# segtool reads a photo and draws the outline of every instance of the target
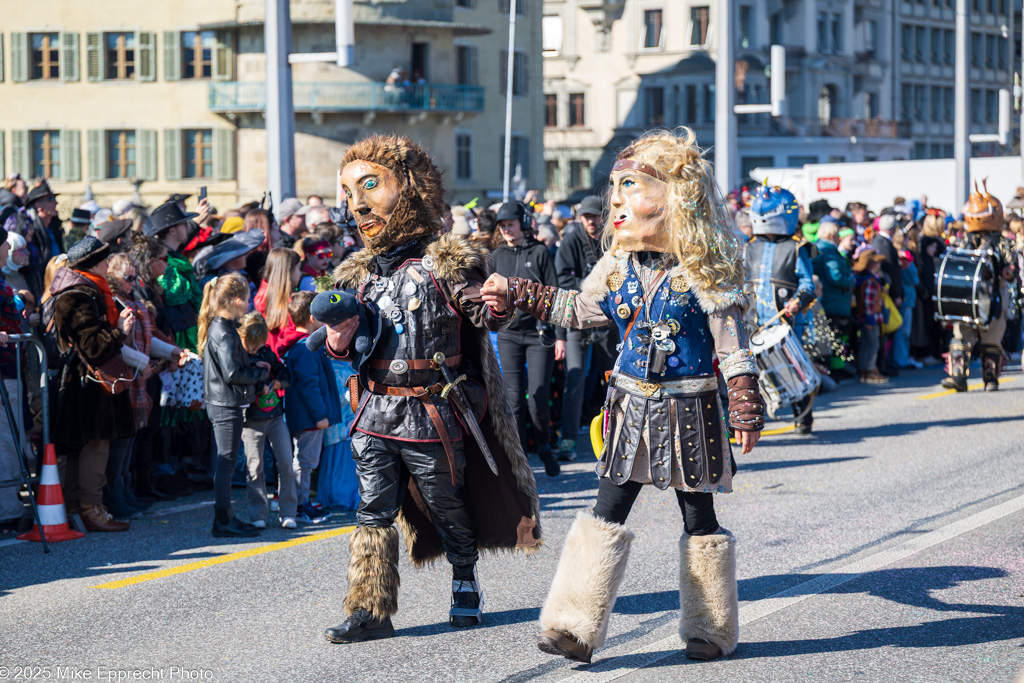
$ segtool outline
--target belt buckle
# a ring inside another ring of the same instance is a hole
[[[648,398],[652,397],[660,388],[660,384],[659,383],[637,380],[636,384],[641,393],[642,393]]]
[[[389,370],[392,373],[398,375],[402,375],[408,372],[409,366],[407,362],[403,360],[395,360],[390,363]]]

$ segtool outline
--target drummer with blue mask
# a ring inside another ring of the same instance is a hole
[[[749,213],[754,237],[745,247],[744,259],[748,292],[754,300],[750,313],[756,316],[756,326],[761,327],[789,323],[798,342],[802,339],[807,320],[807,311],[816,299],[812,260],[816,252],[815,246],[796,233],[799,223],[799,207],[794,195],[786,189],[764,185],[755,190]],[[796,433],[810,435],[812,428],[812,409],[814,394],[793,404]]]

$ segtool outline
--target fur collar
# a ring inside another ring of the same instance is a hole
[[[437,278],[453,283],[466,282],[466,274],[471,270],[486,270],[486,254],[482,248],[451,233],[447,233],[429,243],[424,252],[435,260],[434,274]],[[334,277],[339,288],[346,289],[356,288],[370,273],[374,254],[365,249],[354,253],[342,262],[334,271]]]
[[[669,278],[682,277],[686,281],[689,291],[694,295],[703,311],[708,314],[721,311],[732,306],[739,306],[743,310],[747,304],[747,298],[739,286],[724,291],[714,288],[705,288],[690,278],[677,263],[669,272]],[[605,298],[609,293],[607,281],[611,273],[618,272],[625,276],[628,271],[629,253],[617,249],[615,253],[606,252],[598,262],[582,284],[580,294],[598,301]]]

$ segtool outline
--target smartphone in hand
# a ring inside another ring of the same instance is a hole
[[[200,186],[198,193],[198,201],[201,202],[207,198],[207,186]]]

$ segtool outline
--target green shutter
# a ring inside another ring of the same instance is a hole
[[[28,35],[27,33],[11,33],[11,79],[15,82],[23,82],[28,80],[29,73]]]
[[[228,128],[216,128],[214,132],[214,175],[217,180],[235,180],[235,130]]]
[[[138,47],[138,61],[137,78],[141,81],[154,81],[156,77],[155,53],[156,49],[156,34],[149,32],[136,32],[136,44]]]
[[[165,174],[167,180],[180,180],[182,176],[181,133],[180,129],[164,129],[164,138]]]
[[[220,81],[229,81],[233,80],[234,74],[234,63],[233,34],[229,31],[218,31],[216,34],[216,46],[213,61],[213,80]]]
[[[157,131],[140,129],[136,131],[137,148],[138,170],[139,177],[148,181],[153,181],[157,180],[158,171],[157,166]]]
[[[5,73],[4,64],[4,44],[3,35],[4,34],[0,33],[0,82],[3,82]]]
[[[0,129],[0,177],[6,178],[7,176],[6,172],[5,153],[5,139],[4,132]]]
[[[86,33],[86,39],[87,61],[87,77],[89,81],[101,81],[104,77],[104,66],[103,33]]]
[[[61,44],[62,50],[60,58],[60,73],[62,80],[71,82],[80,80],[79,57],[79,34],[75,32],[66,32],[61,34]]]
[[[29,131],[25,130],[12,130],[12,173],[20,173],[23,177],[27,178],[31,177],[31,153],[29,141],[30,139]]]
[[[88,142],[88,171],[89,179],[95,181],[105,179],[107,174],[106,163],[106,151],[104,141],[104,130],[89,130],[87,134]]]
[[[163,34],[164,47],[163,51],[164,67],[164,77],[166,81],[175,81],[180,80],[181,54],[181,43],[180,32],[176,31],[165,31]]]
[[[61,132],[61,152],[62,156],[61,161],[63,172],[63,179],[68,182],[81,181],[80,130],[64,129]]]

